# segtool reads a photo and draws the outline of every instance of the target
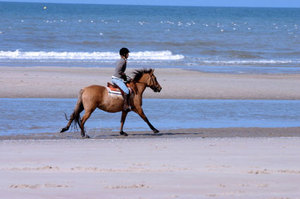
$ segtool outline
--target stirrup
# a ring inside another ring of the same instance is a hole
[[[130,110],[131,112],[131,106],[126,105],[126,106],[127,107],[123,106],[123,111],[129,112]]]

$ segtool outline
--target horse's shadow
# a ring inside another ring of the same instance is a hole
[[[104,134],[91,137],[94,139],[109,139],[109,138],[113,139],[122,138],[159,138],[167,138],[192,137],[203,137],[203,133],[196,133],[188,132],[184,133],[176,132],[169,132],[153,133],[149,132],[137,133],[130,133],[129,131],[128,136],[123,136],[119,134],[112,134],[104,135]]]

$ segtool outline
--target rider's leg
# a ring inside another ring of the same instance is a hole
[[[123,110],[126,111],[130,111],[130,92],[129,90],[123,81],[123,80],[115,78],[114,79],[113,77],[112,82],[115,84],[124,92],[121,92],[124,100]]]
[[[125,111],[130,111],[131,110],[130,101],[130,94],[123,93],[124,102],[123,109]]]

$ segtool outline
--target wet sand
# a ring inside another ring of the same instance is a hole
[[[121,136],[120,137],[119,132],[108,129],[99,128],[95,129],[91,129],[86,133],[93,139],[142,139],[149,138],[153,139],[166,138],[174,139],[179,138],[238,138],[236,137],[245,138],[264,138],[271,137],[275,138],[286,137],[300,137],[300,127],[273,128],[260,128],[256,127],[246,128],[241,128],[238,127],[234,128],[197,128],[165,130],[161,130],[158,134],[154,134],[151,130],[147,131],[127,131],[128,135],[127,137]],[[69,132],[61,133],[40,133],[24,134],[6,135],[0,136],[0,140],[52,140],[71,139],[81,139],[80,131],[72,128]]]
[[[300,74],[262,74],[258,75],[250,74],[225,74],[207,73],[177,69],[156,69],[155,74],[163,89],[161,93],[155,93],[146,88],[145,97],[151,98],[188,99],[300,99]],[[104,68],[50,67],[0,67],[0,98],[76,98],[80,89],[86,86],[94,84],[104,85],[111,80],[111,76],[113,72],[114,68]],[[134,69],[128,68],[128,76]]]

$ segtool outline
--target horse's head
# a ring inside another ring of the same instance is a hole
[[[135,77],[134,79],[138,82],[143,83],[147,86],[145,87],[149,87],[155,92],[160,92],[162,88],[158,82],[156,76],[154,74],[154,69],[149,69],[151,70],[140,70],[135,72]]]
[[[155,92],[160,92],[162,88],[158,82],[156,76],[154,74],[154,69],[151,69],[151,72],[149,73],[149,77],[147,81],[147,86],[148,86]]]

